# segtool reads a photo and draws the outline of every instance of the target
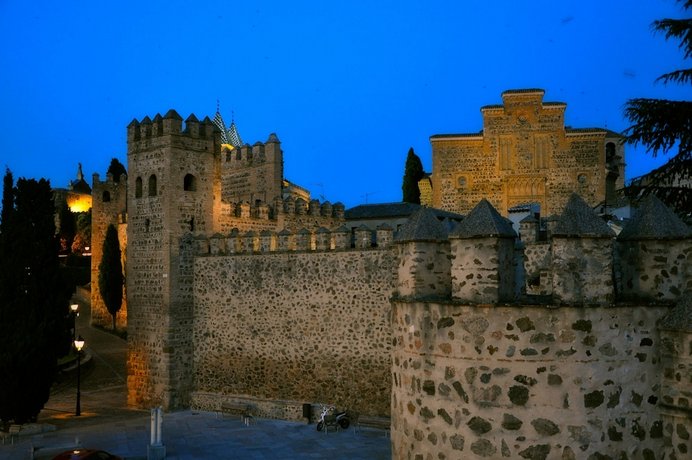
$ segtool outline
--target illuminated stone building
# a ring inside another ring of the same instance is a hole
[[[505,106],[484,108],[484,135],[433,136],[434,155],[433,190],[447,207],[467,205],[463,190],[487,189],[488,199],[479,200],[450,231],[431,208],[419,207],[396,232],[399,216],[390,212],[409,205],[365,206],[361,215],[346,221],[342,205],[283,196],[283,153],[277,135],[271,134],[266,142],[225,149],[218,129],[208,117],[201,121],[191,114],[185,121],[174,111],[130,123],[127,130],[128,181],[117,186],[111,176],[103,184],[94,176],[94,213],[106,212],[127,225],[128,402],[132,407],[221,411],[241,403],[259,417],[301,420],[307,406],[328,402],[389,422],[393,458],[655,458],[657,451],[667,458],[681,458],[689,452],[689,346],[692,341],[692,258],[690,229],[653,197],[617,238],[593,210],[591,203],[621,183],[622,156],[615,136],[604,130],[571,130],[563,127],[564,104],[543,104],[541,90],[505,92]],[[544,236],[536,220],[522,219],[521,240],[490,201],[520,211],[519,200],[541,203],[545,212],[559,213]],[[563,192],[579,185],[587,200]]]
[[[54,200],[57,209],[61,203],[66,203],[71,212],[75,213],[82,212],[86,212],[90,210],[92,206],[92,192],[91,188],[85,180],[82,171],[82,166],[79,162],[76,179],[70,182],[67,189],[59,188],[53,189]]]
[[[556,214],[562,211],[571,193],[576,192],[592,206],[602,202],[615,199],[615,192],[624,186],[624,149],[621,135],[602,128],[584,128],[574,129],[564,125],[566,104],[562,102],[543,102],[543,89],[506,90],[502,94],[503,104],[482,106],[483,129],[477,133],[441,134],[431,136],[433,166],[432,181],[432,207],[459,213],[467,213],[483,198],[488,199],[505,217],[511,207],[529,202],[539,204],[543,215]]]

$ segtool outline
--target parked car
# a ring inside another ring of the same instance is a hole
[[[121,457],[110,454],[102,450],[87,449],[79,448],[63,452],[52,459],[55,460],[123,460]]]

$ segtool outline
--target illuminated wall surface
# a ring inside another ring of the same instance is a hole
[[[432,179],[432,206],[457,213],[467,213],[482,199],[488,199],[504,216],[512,206],[528,203],[539,203],[543,215],[560,214],[572,192],[576,192],[592,206],[615,199],[614,191],[624,186],[625,154],[620,135],[603,128],[572,128],[565,126],[566,103],[543,101],[544,91],[540,89],[506,91],[502,93],[503,104],[482,106],[483,128],[479,133],[441,134],[431,136],[433,166]]]
[[[67,204],[70,210],[75,213],[81,212],[85,212],[89,211],[92,207],[92,196],[84,194],[77,194],[72,192],[68,192],[67,197]]]

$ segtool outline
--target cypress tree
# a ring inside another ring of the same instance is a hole
[[[6,173],[3,179],[3,190],[2,209],[2,213],[0,216],[0,236],[2,233],[3,227],[9,225],[10,216],[14,208],[14,191],[13,186],[14,184],[12,172],[7,167]]]
[[[112,315],[113,323],[113,330],[116,330],[116,314],[120,310],[122,303],[123,276],[122,272],[121,253],[116,227],[111,224],[107,229],[103,245],[102,259],[99,265],[99,273],[98,280],[100,293],[108,311]]]
[[[408,150],[402,186],[403,198],[403,202],[420,204],[420,192],[418,184],[418,181],[424,177],[424,170],[420,158],[415,153],[412,147]]]
[[[13,193],[13,205],[9,207],[10,195],[7,188],[11,182],[6,174],[3,207],[2,242],[0,249],[0,374],[0,420],[21,423],[34,420],[49,398],[49,392],[57,371],[57,359],[69,350],[69,331],[68,302],[71,290],[61,275],[58,259],[58,248],[55,232],[52,192],[48,180],[19,179]]]
[[[124,165],[116,158],[112,158],[112,159],[107,171],[107,174],[112,174],[114,182],[119,183],[120,178],[122,174],[126,174],[126,170]]]

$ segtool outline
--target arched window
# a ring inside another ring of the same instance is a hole
[[[137,177],[136,179],[135,186],[135,197],[137,198],[141,198],[142,196],[142,181],[141,177]]]
[[[111,200],[110,192],[108,191],[104,191],[102,195],[102,201],[105,202],[110,202]]]
[[[191,174],[187,174],[184,178],[184,191],[196,191],[197,186],[196,185],[196,180],[195,176]]]
[[[148,194],[150,197],[157,196],[157,180],[156,175],[152,174],[149,178],[148,185]]]
[[[608,142],[606,145],[606,163],[609,163],[615,159],[616,152],[615,145],[613,142]]]

